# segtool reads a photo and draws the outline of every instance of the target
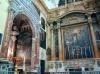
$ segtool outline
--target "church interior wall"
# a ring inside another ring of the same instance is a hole
[[[40,59],[45,60],[46,60],[46,64],[45,67],[46,67],[45,71],[56,71],[55,68],[59,68],[56,70],[62,71],[66,71],[65,69],[69,68],[67,69],[78,67],[82,68],[83,66],[86,67],[88,63],[89,67],[88,65],[89,69],[90,67],[94,68],[94,67],[99,60],[98,59],[100,56],[100,18],[99,5],[96,6],[95,2],[92,0],[85,0],[73,3],[67,4],[63,5],[65,6],[60,6],[57,8],[50,10],[48,10],[45,6],[41,1],[41,0],[30,1],[29,4],[27,3],[27,0],[23,0],[22,4],[21,1],[15,0],[16,1],[11,1],[11,8],[13,15],[11,20],[10,21],[16,17],[16,15],[21,14],[23,14],[27,16],[31,22],[31,26],[32,30],[35,34],[33,38],[32,39],[32,49],[37,49],[36,51],[38,59],[38,65]],[[4,39],[3,35],[6,34],[5,31],[7,19],[8,11],[7,12],[9,4],[7,1],[2,1],[0,3],[1,8],[3,6],[4,10],[1,11],[0,18],[0,52],[1,50],[2,40]],[[3,2],[5,2],[6,3],[4,7]],[[29,5],[26,6],[25,2],[26,3]],[[73,52],[73,50],[74,48],[75,52]],[[36,50],[32,50],[33,52]],[[31,56],[36,56],[34,55],[33,55]],[[86,59],[88,58],[89,60]],[[3,23],[3,27],[2,25]],[[67,52],[68,50],[68,54]],[[82,51],[82,55],[81,53]],[[35,64],[37,64],[36,62]],[[41,51],[42,50],[44,51]],[[84,50],[86,51],[83,51]]]

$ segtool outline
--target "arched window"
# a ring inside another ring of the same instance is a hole
[[[58,6],[62,6],[66,4],[76,2],[81,1],[83,0],[59,0]]]
[[[66,5],[65,4],[65,0],[59,0],[59,2],[58,6]]]
[[[70,3],[74,2],[74,0],[66,0],[66,3]]]
[[[43,29],[45,30],[45,21],[43,17],[41,17],[41,24]]]

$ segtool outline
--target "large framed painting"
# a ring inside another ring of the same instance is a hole
[[[67,27],[62,29],[63,31],[62,30],[63,34],[63,36],[64,42],[63,40],[64,44],[64,59],[68,60],[66,59],[72,59],[85,58],[89,58],[93,57],[93,54],[91,44],[91,39],[88,25],[84,24],[86,25],[69,26]]]

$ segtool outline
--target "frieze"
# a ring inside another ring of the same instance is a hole
[[[65,16],[62,20],[61,26],[62,25],[67,25],[77,23],[83,22],[87,20],[85,17],[85,15],[75,14],[70,14],[72,15]]]
[[[85,12],[93,11],[97,8],[96,5],[95,0],[85,0],[78,2],[70,3],[64,6],[60,6],[60,7],[53,9],[55,10],[50,11],[49,15],[48,13],[49,17],[47,18],[54,18],[58,16],[60,16],[65,13],[71,11],[71,12],[74,11],[82,11],[80,12],[87,11]],[[98,4],[100,7],[99,1]],[[58,13],[60,15],[55,14]],[[52,17],[53,16],[55,17]]]

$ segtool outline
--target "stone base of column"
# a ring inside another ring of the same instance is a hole
[[[63,49],[59,49],[59,61],[62,61],[63,59]]]
[[[51,55],[51,61],[54,61],[55,59],[55,57],[53,49],[50,50],[52,50]]]

